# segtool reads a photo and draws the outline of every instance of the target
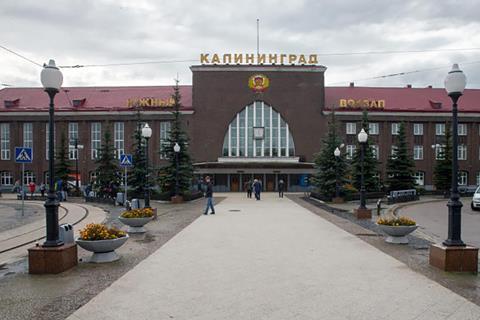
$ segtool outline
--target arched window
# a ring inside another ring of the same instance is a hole
[[[288,125],[278,112],[262,101],[255,101],[237,114],[229,125],[224,139],[222,155],[226,157],[293,157],[295,154],[294,142]]]

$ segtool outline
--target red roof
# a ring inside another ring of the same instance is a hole
[[[331,109],[334,105],[337,111],[356,111],[361,110],[367,99],[369,103],[376,102],[367,110],[383,112],[447,112],[451,111],[452,101],[443,88],[412,88],[408,87],[398,88],[372,87],[327,87],[325,90],[325,105],[326,109]],[[465,89],[463,96],[458,100],[459,112],[480,112],[480,89]],[[346,99],[347,107],[340,107],[341,99]],[[383,100],[384,108],[378,108],[379,100]],[[352,103],[355,106],[351,107]]]
[[[173,86],[141,86],[137,87],[64,87],[55,97],[55,111],[112,111],[133,110],[133,107],[128,105],[129,99],[139,99],[146,98],[161,99],[156,101],[168,102],[173,92]],[[19,111],[48,111],[49,98],[42,88],[5,88],[0,91],[0,112]],[[179,86],[182,99],[183,110],[192,109],[192,86]],[[161,107],[155,107],[147,106],[143,109],[154,110],[165,109],[165,106]]]

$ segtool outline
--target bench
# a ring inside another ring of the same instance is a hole
[[[409,189],[405,190],[401,190],[391,191],[389,195],[388,197],[387,195],[387,203],[390,204],[403,202],[414,201],[419,199],[416,189]]]

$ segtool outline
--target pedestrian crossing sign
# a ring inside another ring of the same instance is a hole
[[[32,163],[33,158],[32,149],[33,148],[25,147],[15,147],[15,162],[18,163]]]
[[[130,154],[122,154],[120,157],[120,166],[125,167],[129,167],[133,165],[132,155]]]

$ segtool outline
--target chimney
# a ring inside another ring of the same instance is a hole
[[[349,87],[353,88],[354,86],[354,82],[350,82],[349,85]]]
[[[432,85],[428,85],[428,88],[431,89],[432,87]]]
[[[407,88],[412,88],[412,85],[411,84],[407,84]]]

